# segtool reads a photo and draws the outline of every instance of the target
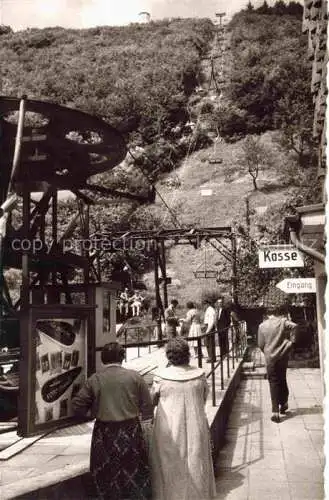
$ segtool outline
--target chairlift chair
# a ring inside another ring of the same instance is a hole
[[[207,248],[205,243],[204,248],[204,260],[193,273],[195,278],[198,279],[202,279],[200,278],[207,279],[214,279],[218,277],[218,270],[214,269],[207,268]]]

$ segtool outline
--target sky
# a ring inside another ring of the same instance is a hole
[[[0,0],[0,24],[10,25],[15,31],[35,27],[42,28],[50,26],[60,26],[74,28],[87,28],[99,25],[123,25],[142,20],[138,13],[145,11],[149,13],[152,19],[156,20],[167,17],[206,17],[215,18],[215,12],[226,12],[228,18],[235,12],[239,11],[247,5],[248,0],[230,0],[229,4],[224,0]]]

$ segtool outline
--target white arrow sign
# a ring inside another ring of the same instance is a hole
[[[316,278],[287,278],[276,284],[279,289],[286,293],[316,293]]]

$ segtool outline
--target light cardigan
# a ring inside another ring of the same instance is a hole
[[[80,415],[86,415],[89,410],[91,410],[96,419],[104,422],[113,421],[121,421],[134,418],[141,415],[143,419],[153,418],[153,407],[149,390],[144,380],[136,371],[124,368],[120,365],[116,364],[111,364],[101,371],[94,374],[89,378],[76,396],[72,399],[72,407],[75,414]]]
[[[297,324],[290,321],[284,317],[271,316],[259,325],[258,332],[258,345],[264,353],[266,363],[274,362],[287,355],[290,350],[295,339]]]

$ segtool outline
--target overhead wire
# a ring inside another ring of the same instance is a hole
[[[198,130],[202,112],[202,108],[200,107],[197,117],[195,128],[192,132],[191,136],[189,139],[188,147],[187,152],[184,159],[182,163],[182,167],[184,167],[188,159],[191,155],[194,150],[195,146],[195,136]],[[173,193],[173,197],[172,198],[171,203],[175,203],[177,196],[177,191],[176,189]],[[176,175],[179,180],[180,180],[178,176]],[[163,223],[165,220],[164,218]]]
[[[155,191],[167,210],[167,214],[170,214],[176,225],[180,228],[182,228],[182,225],[173,211],[157,188],[155,187],[153,182],[149,178],[145,172],[139,164],[138,161],[130,149],[128,147],[128,152],[135,161],[136,165],[150,184],[154,187]],[[196,135],[199,129],[201,119],[202,111],[202,106],[200,106],[198,112],[194,130],[193,130],[189,140],[187,151],[184,159],[182,163],[182,167],[184,166],[193,152],[195,148],[196,144]],[[174,202],[177,196],[177,192],[175,189],[171,203]],[[144,157],[148,159],[152,164],[152,161],[144,151]],[[174,165],[174,163],[169,157],[169,161]],[[175,173],[177,178],[180,180],[176,172]],[[191,120],[191,115],[189,112],[190,122]],[[165,222],[165,216],[162,221]]]
[[[127,149],[129,153],[134,160],[137,167],[141,172],[148,182],[148,183],[154,187],[156,193],[170,214],[177,228],[177,226],[182,229],[182,225],[181,223],[178,219],[176,215],[166,201],[162,195],[151,180],[150,180],[148,176],[145,172],[143,168],[139,164],[138,160],[134,155],[129,147]],[[152,161],[144,151],[144,155],[150,162]]]
[[[149,179],[146,173],[138,163],[138,161],[129,148],[127,148],[129,153],[135,161],[136,165],[150,184],[154,186],[156,192],[161,201],[165,206],[168,212],[171,216],[175,223],[180,228],[182,228],[182,225],[173,211],[157,188],[155,187],[153,182]],[[201,105],[198,111],[197,118],[195,125],[195,129],[193,130],[189,140],[187,152],[181,166],[184,166],[189,158],[193,152],[195,148],[196,143],[195,138],[197,132],[199,128],[202,112],[202,108]],[[171,203],[173,203],[177,196],[177,192],[175,191],[172,198]],[[152,164],[152,161],[144,151],[144,157],[148,159]],[[174,163],[169,156],[170,163],[175,167]],[[176,178],[180,181],[179,177],[175,171]],[[165,216],[163,219],[163,224],[165,221]]]

